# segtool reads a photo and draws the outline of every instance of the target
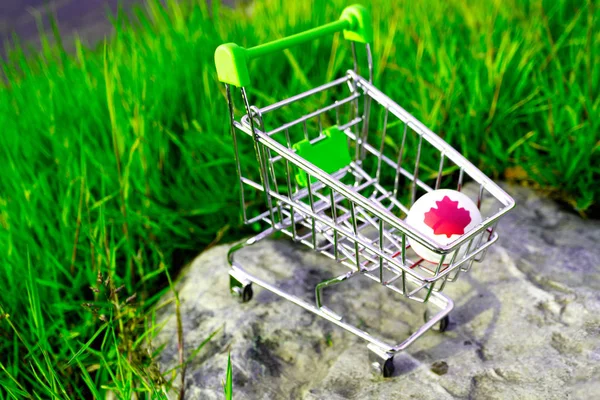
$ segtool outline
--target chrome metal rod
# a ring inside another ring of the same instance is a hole
[[[342,77],[335,80],[302,93],[288,98],[275,103],[268,106],[263,107],[259,109],[263,115],[295,102],[306,98],[323,91],[327,90],[345,83],[351,78],[347,75]]]
[[[237,135],[234,124],[235,123],[234,106],[232,97],[231,92],[231,88],[229,84],[225,84],[226,90],[227,101],[228,105],[230,122],[230,133],[231,133],[234,150],[234,154],[236,169],[237,176],[239,184],[240,196],[240,207],[242,210],[244,223],[247,221],[246,208],[243,183],[242,184],[241,177],[242,179],[241,169],[238,146],[237,141]]]

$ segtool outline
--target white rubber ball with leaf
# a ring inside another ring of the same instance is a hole
[[[451,243],[470,231],[482,222],[482,216],[475,203],[466,195],[458,191],[446,189],[441,189],[429,192],[418,199],[411,208],[405,222],[426,236],[428,241],[442,245]],[[426,260],[433,263],[439,263],[441,255],[429,250],[423,245],[409,238],[409,243],[416,254]],[[468,241],[459,248],[458,261],[464,256],[468,245]],[[448,264],[452,259],[454,252],[448,254],[444,260],[444,264]],[[475,245],[480,241],[477,236],[474,241]],[[474,250],[474,244],[470,250]]]

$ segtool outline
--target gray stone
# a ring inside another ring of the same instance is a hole
[[[366,343],[353,335],[255,285],[253,301],[242,305],[229,295],[226,255],[229,245],[215,247],[200,255],[184,272],[178,285],[182,314],[186,359],[212,332],[216,334],[187,366],[185,377],[186,399],[221,399],[228,352],[232,358],[234,399],[387,399],[404,398],[427,399],[589,399],[600,394],[600,222],[585,221],[527,189],[507,187],[519,205],[502,220],[499,229],[501,237],[482,263],[475,265],[455,283],[448,284],[445,291],[456,302],[448,331],[442,334],[429,331],[404,352],[395,357],[396,376],[385,379],[369,371]],[[328,304],[368,331],[381,332],[383,337],[400,341],[422,324],[423,305],[406,301],[366,279],[357,278],[324,292]],[[340,273],[346,269],[284,238],[262,242],[239,253],[239,261],[251,271],[310,301],[314,301],[314,285],[323,279]],[[157,322],[166,324],[155,341],[165,346],[160,357],[162,371],[170,370],[178,365],[177,331],[173,300],[167,297]]]

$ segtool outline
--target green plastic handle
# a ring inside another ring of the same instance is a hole
[[[250,86],[250,81],[248,69],[248,62],[253,59],[331,34],[342,31],[345,39],[361,43],[371,43],[373,34],[369,11],[361,5],[353,5],[344,9],[339,20],[297,34],[247,49],[239,46],[234,43],[221,44],[215,51],[215,62],[219,81],[239,87],[245,87]]]

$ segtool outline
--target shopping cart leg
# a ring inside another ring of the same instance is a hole
[[[450,322],[449,315],[446,315],[440,319],[439,322],[431,327],[431,330],[436,331],[441,333],[446,331],[448,327]],[[433,316],[431,314],[429,310],[424,311],[424,320],[426,323],[430,320],[431,320]]]
[[[386,351],[372,344],[368,344],[369,354],[369,361],[371,366],[377,373],[381,374],[385,378],[391,377],[394,373],[395,369],[394,362],[394,354]]]
[[[323,288],[330,286],[336,285],[350,278],[355,275],[359,271],[351,271],[347,273],[334,278],[328,279],[323,281],[316,285],[315,292],[316,306],[323,312],[338,320],[342,320],[343,317],[339,315],[327,307],[323,305],[322,300],[322,292]]]
[[[426,323],[418,329],[400,344],[393,346],[378,339],[372,335],[344,321],[342,317],[328,309],[321,303],[320,292],[324,287],[336,284],[356,275],[359,271],[353,271],[320,283],[315,289],[317,298],[316,305],[311,304],[301,298],[286,292],[280,288],[253,275],[245,270],[242,265],[234,260],[234,254],[245,247],[254,244],[272,234],[274,230],[271,228],[250,239],[244,241],[232,247],[227,255],[231,267],[229,272],[230,278],[230,291],[243,302],[249,301],[252,296],[252,287],[253,283],[327,320],[369,342],[368,347],[370,355],[370,363],[382,377],[390,377],[395,373],[394,356],[405,349],[419,337],[435,326],[446,328],[448,324],[448,315],[453,308],[454,304],[452,300],[443,294],[431,291],[429,302],[441,310],[436,314],[426,314]]]
[[[230,267],[229,276],[230,274],[230,291],[233,296],[238,298],[243,303],[250,301],[253,297],[252,280],[243,270],[236,268],[234,260],[234,254],[238,251],[259,241],[273,233],[274,230],[271,228],[249,239],[243,241],[230,248],[227,256]]]
[[[250,301],[253,297],[252,282],[245,277],[236,270],[232,268],[229,272],[230,278],[230,288],[231,294],[239,299],[243,303]]]

